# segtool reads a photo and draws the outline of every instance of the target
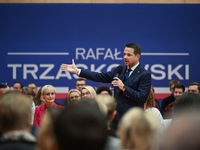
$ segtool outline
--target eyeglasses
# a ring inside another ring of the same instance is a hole
[[[73,96],[75,97],[70,97],[70,100],[78,99],[80,96]]]
[[[44,95],[49,96],[51,95],[54,96],[56,94],[53,92],[51,93],[47,93]]]
[[[85,86],[85,84],[76,84],[76,86]]]
[[[87,96],[91,94],[88,92],[80,94],[82,95],[82,97],[86,95]]]

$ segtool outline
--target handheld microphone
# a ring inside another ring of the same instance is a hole
[[[118,76],[122,73],[123,69],[123,65],[122,67],[121,65],[117,67],[117,68],[116,76],[114,77],[120,77]],[[113,88],[113,85],[110,87]]]

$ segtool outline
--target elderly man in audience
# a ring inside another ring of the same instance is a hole
[[[0,150],[34,150],[36,145],[36,140],[34,136],[30,134],[31,124],[32,114],[31,105],[31,101],[25,96],[15,91],[11,91],[6,93],[1,97],[0,102],[0,129],[2,133],[2,135],[0,139]]]

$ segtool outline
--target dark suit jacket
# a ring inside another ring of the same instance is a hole
[[[133,107],[138,106],[143,108],[149,94],[151,86],[151,75],[148,71],[143,68],[141,64],[139,64],[129,77],[124,83],[126,86],[126,88],[124,92],[117,87],[114,87],[114,96],[117,102],[117,121],[119,121],[123,114],[129,109]],[[107,83],[111,83],[116,75],[117,68],[113,70],[114,71],[100,73],[88,71],[89,70],[81,70],[80,77],[83,77],[93,81]],[[123,82],[125,72],[127,68],[124,64],[123,69],[123,70],[120,76],[119,74],[119,80],[120,78]]]
[[[46,104],[42,104],[44,105],[38,106],[35,108],[34,120],[33,125],[38,127],[40,125],[41,121],[45,114],[46,106]],[[53,107],[56,107],[63,108],[63,106],[57,105],[54,101]]]
[[[161,106],[161,111],[162,117],[164,115],[165,109],[168,105],[174,101],[174,97],[172,93],[171,95],[163,99]]]

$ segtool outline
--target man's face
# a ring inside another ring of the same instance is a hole
[[[28,88],[31,88],[35,94],[36,96],[37,92],[37,88],[35,84],[30,84],[29,83]]]
[[[20,88],[20,84],[19,83],[15,83],[13,87],[14,89],[14,91],[22,92],[23,89]]]
[[[86,86],[86,84],[84,80],[79,80],[81,81],[77,81],[76,84],[76,89],[80,91],[81,92],[83,86]]]
[[[135,55],[134,53],[134,49],[132,48],[125,47],[124,52],[124,62],[127,67],[128,65],[130,69],[131,68],[136,65],[139,61],[140,55],[139,54]]]
[[[177,98],[180,97],[183,93],[183,89],[181,88],[175,88],[173,93],[174,95],[175,100],[179,99]]]
[[[198,86],[196,85],[192,85],[188,87],[188,93],[194,93],[199,94]]]

